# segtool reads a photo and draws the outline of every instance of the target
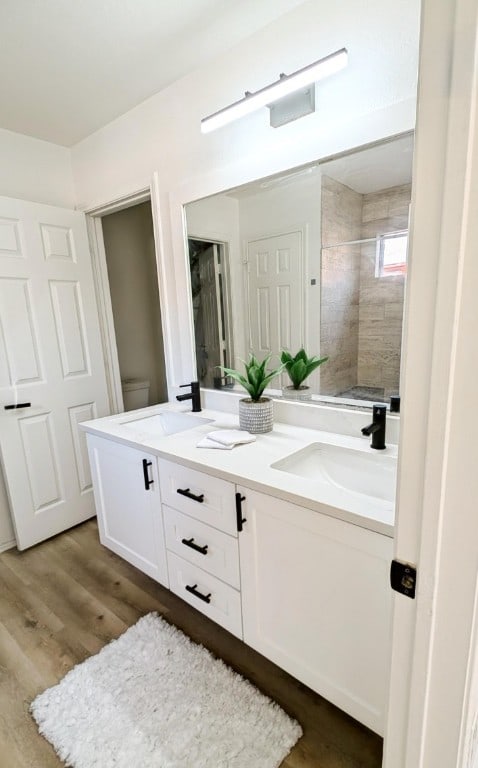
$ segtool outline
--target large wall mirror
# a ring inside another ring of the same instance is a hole
[[[413,134],[407,134],[254,182],[185,205],[185,210],[197,372],[202,387],[230,389],[234,384],[222,375],[219,366],[240,367],[252,350],[259,358],[271,352],[277,359],[282,349],[295,353],[303,346],[309,355],[328,356],[328,360],[315,371],[307,382],[315,398],[339,398],[341,402],[352,403],[385,400],[399,392],[403,305],[406,274],[408,224],[412,173]],[[277,395],[289,383],[284,373],[275,385]]]

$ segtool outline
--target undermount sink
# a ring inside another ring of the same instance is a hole
[[[329,483],[345,490],[389,502],[394,502],[395,496],[397,465],[396,456],[380,452],[374,452],[322,443],[314,443],[272,464],[271,467],[306,479]]]
[[[154,436],[164,436],[174,434],[208,424],[214,420],[191,413],[164,411],[132,420],[122,422],[122,426]]]

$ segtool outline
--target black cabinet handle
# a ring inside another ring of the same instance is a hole
[[[236,513],[237,531],[242,533],[243,528],[243,524],[248,521],[242,517],[242,503],[246,497],[241,495],[239,492],[236,492],[235,497],[236,509]]]
[[[195,543],[194,542],[194,538],[187,539],[183,538],[182,540],[182,544],[183,544],[202,554],[202,555],[206,555],[208,551],[208,545],[201,546]]]
[[[186,591],[187,591],[194,595],[203,601],[209,604],[211,601],[211,593],[207,594],[209,595],[204,595],[198,591],[197,590],[197,583],[192,586],[186,585],[185,587]]]
[[[187,489],[177,489],[177,493],[195,501],[199,503],[203,503],[204,501],[204,494],[196,495],[191,492],[189,488],[185,488]]]
[[[149,478],[148,467],[152,466],[152,462],[147,460],[148,459],[143,459],[142,462],[143,467],[143,471],[145,490],[149,490],[150,486],[154,484],[154,480]]]

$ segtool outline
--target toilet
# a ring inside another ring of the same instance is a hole
[[[128,411],[146,407],[149,405],[149,397],[150,383],[148,380],[131,378],[129,379],[122,380],[122,387],[124,410]]]

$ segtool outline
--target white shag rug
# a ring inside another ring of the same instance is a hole
[[[302,734],[301,727],[278,706],[201,646],[194,643],[183,633],[154,614],[147,614],[116,640],[104,647],[99,653],[72,669],[59,684],[39,695],[31,704],[31,711],[42,735],[50,742],[61,759],[72,768],[277,768]]]

